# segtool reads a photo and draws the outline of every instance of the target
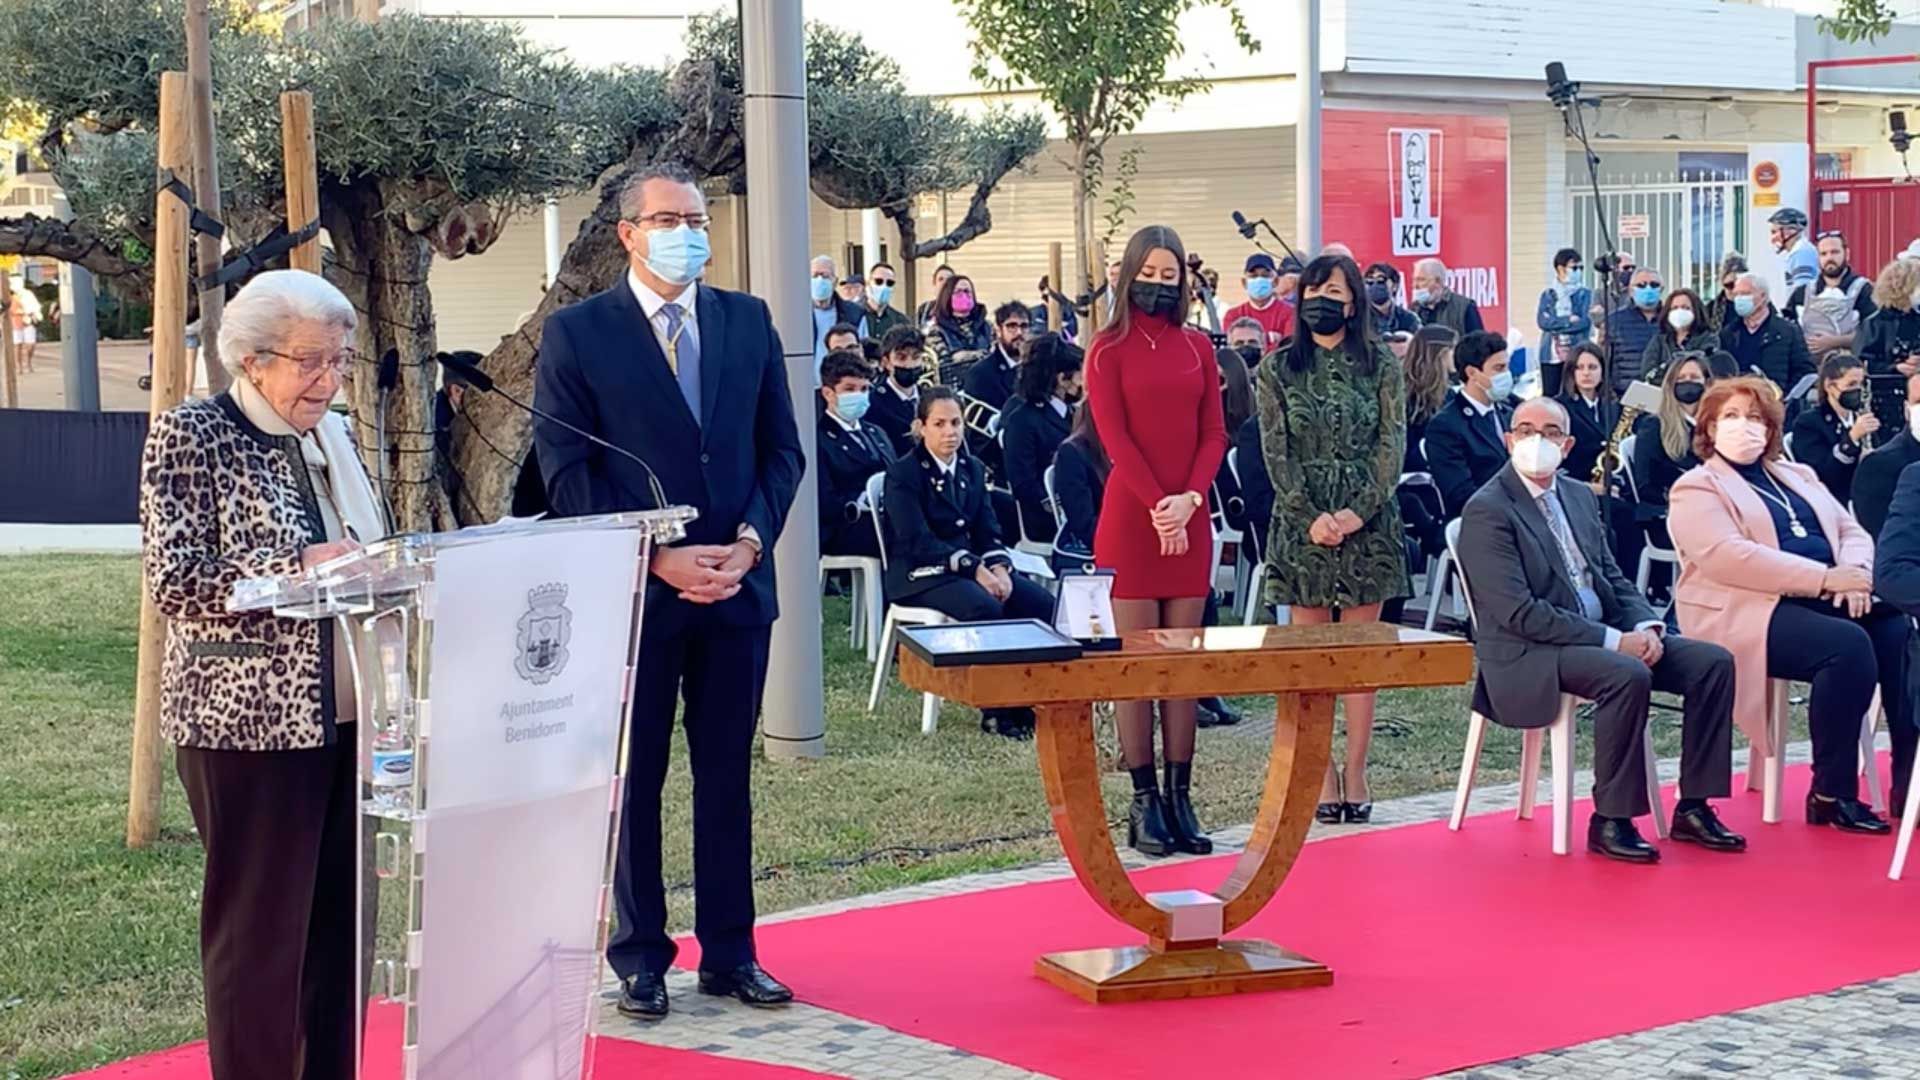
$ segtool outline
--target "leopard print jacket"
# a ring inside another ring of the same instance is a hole
[[[212,749],[266,751],[313,748],[335,741],[334,638],[329,620],[295,620],[264,612],[233,614],[225,609],[232,585],[245,578],[299,573],[302,548],[325,540],[323,516],[295,438],[269,435],[250,422],[229,394],[188,403],[155,418],[144,447],[140,501],[144,568],[149,596],[169,622],[160,693],[162,733],[174,745]]]

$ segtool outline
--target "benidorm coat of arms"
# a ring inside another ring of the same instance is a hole
[[[561,674],[569,658],[568,646],[571,636],[571,612],[565,605],[568,590],[565,584],[549,583],[532,588],[528,594],[529,608],[518,620],[516,671],[521,678],[535,685],[544,685]]]

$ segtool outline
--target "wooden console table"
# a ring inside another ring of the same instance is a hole
[[[1145,631],[1125,636],[1123,649],[1059,663],[932,667],[907,648],[898,651],[900,677],[907,686],[976,707],[1033,706],[1037,715],[1036,745],[1055,830],[1083,888],[1111,915],[1147,936],[1147,944],[1050,954],[1036,961],[1036,975],[1093,1003],[1163,999],[1331,984],[1328,967],[1263,940],[1220,938],[1251,920],[1275,895],[1305,843],[1330,753],[1335,697],[1343,692],[1463,684],[1472,675],[1472,646],[1457,638],[1380,624],[1321,626],[1265,626]],[[1144,895],[1134,887],[1115,849],[1104,806],[1092,718],[1093,701],[1276,694],[1277,716],[1265,788],[1248,844],[1221,888],[1210,894],[1192,890]]]

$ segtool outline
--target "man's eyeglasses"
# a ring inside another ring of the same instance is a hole
[[[1003,328],[1024,332],[1029,329],[1031,324],[1026,321],[1014,320],[1010,320],[1001,324]]]
[[[896,279],[892,278],[873,277],[871,284],[876,287],[891,286],[896,285]]]
[[[683,214],[672,212],[659,212],[630,220],[637,224],[650,228],[673,229],[683,224],[693,230],[704,230],[709,224],[711,220],[710,216],[705,214]]]
[[[1560,427],[1556,425],[1551,425],[1544,427],[1536,427],[1529,423],[1514,425],[1511,430],[1514,435],[1520,438],[1526,438],[1538,435],[1550,440],[1560,440],[1566,438],[1566,432]]]
[[[311,378],[316,377],[325,370],[330,370],[337,374],[346,374],[361,362],[361,356],[356,350],[348,348],[330,356],[312,357],[303,357],[267,349],[254,350],[257,354],[293,361],[302,375]]]

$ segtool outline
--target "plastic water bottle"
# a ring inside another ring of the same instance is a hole
[[[406,812],[412,809],[414,758],[412,712],[403,646],[397,642],[383,642],[379,649],[385,700],[376,720],[371,746],[371,773],[372,801],[376,810]]]

